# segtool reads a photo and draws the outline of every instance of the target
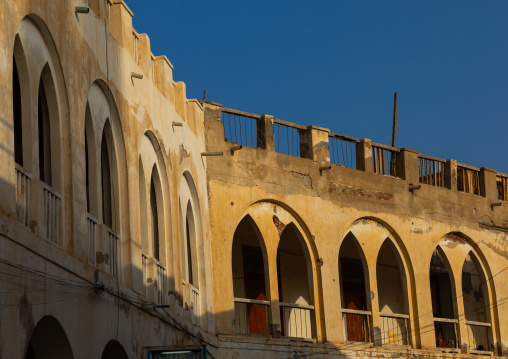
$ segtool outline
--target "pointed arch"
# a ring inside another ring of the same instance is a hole
[[[357,238],[349,231],[342,241],[339,252],[339,273],[341,292],[341,305],[343,309],[363,311],[370,311],[370,301],[368,301],[367,294],[371,292],[369,282],[369,276],[368,265],[365,256]],[[346,322],[345,327],[345,341],[370,342],[369,318],[363,315],[351,313],[345,313],[343,316]]]
[[[71,347],[64,330],[58,321],[58,320],[51,316],[46,316],[39,320],[32,333],[26,353],[26,359],[40,359],[51,358],[72,359],[73,355]]]
[[[128,355],[123,347],[119,342],[115,340],[110,340],[105,347],[101,356],[101,359],[128,359]]]
[[[313,277],[312,262],[310,254],[304,239],[295,224],[291,222],[284,229],[281,234],[277,252],[277,273],[281,311],[281,330],[284,336],[310,338],[314,337],[315,325],[312,313],[309,309],[314,306]],[[297,318],[302,322],[295,325]]]
[[[457,348],[459,343],[455,323],[441,320],[441,319],[450,320],[454,320],[458,318],[457,308],[454,298],[457,298],[455,287],[455,283],[452,270],[448,259],[442,248],[438,245],[434,251],[431,258],[429,274],[430,278],[432,310],[434,319],[434,327],[436,342],[436,347]]]

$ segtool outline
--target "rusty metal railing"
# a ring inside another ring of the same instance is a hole
[[[275,145],[275,151],[279,153],[293,156],[300,157],[300,132],[306,130],[306,126],[303,126],[292,123],[278,119],[274,119],[273,128],[274,137]]]
[[[480,182],[479,180],[480,176],[480,172],[479,168],[474,167],[461,164],[457,164],[457,183],[458,191],[478,195],[480,195]]]
[[[241,111],[226,108],[222,108],[221,120],[224,126],[224,132],[226,139],[233,143],[236,143],[243,146],[257,148],[257,122],[261,117],[261,116]]]
[[[429,156],[423,155],[419,155],[419,182],[423,184],[431,185],[439,187],[444,187],[444,169],[446,161],[441,159]]]
[[[360,141],[355,138],[334,133],[330,133],[328,137],[329,143],[330,163],[356,169],[356,143]]]
[[[498,173],[497,176],[497,191],[498,197],[500,200],[507,201],[508,199],[508,175]]]

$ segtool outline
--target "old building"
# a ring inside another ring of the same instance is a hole
[[[151,54],[149,37],[132,29],[132,13],[122,0],[2,0],[0,6],[0,165],[0,358],[146,358],[150,356],[195,358],[199,354],[184,354],[204,346],[209,358],[469,357],[473,355],[508,356],[508,244],[508,176],[487,168],[480,168],[333,133],[322,127],[298,125],[269,116],[246,113],[211,102],[186,99],[185,83],[173,81],[173,67],[166,57]]]

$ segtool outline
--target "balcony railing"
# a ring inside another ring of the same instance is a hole
[[[108,241],[107,246],[108,244],[109,260],[109,272],[113,277],[118,278],[118,263],[119,255],[118,251],[119,245],[119,239],[120,239],[119,235],[110,228],[108,231]]]
[[[88,244],[88,260],[90,264],[95,265],[96,263],[96,248],[97,228],[98,220],[90,214],[88,214],[87,217]]]
[[[141,257],[142,277],[143,283],[145,290],[145,296],[147,291],[146,289],[148,284],[148,256],[146,253],[142,252],[141,253]]]
[[[46,184],[43,184],[43,221],[45,225],[45,238],[56,244],[60,243],[59,242],[60,226],[60,194]]]
[[[155,262],[156,277],[157,285],[157,302],[160,304],[165,304],[166,292],[166,269],[159,261]]]
[[[239,334],[251,334],[268,335],[268,310],[270,305],[270,301],[239,298],[234,298],[235,312],[235,320],[236,332]]]
[[[492,355],[491,351],[492,347],[489,339],[491,324],[489,323],[470,321],[466,321],[467,331],[468,349],[468,353],[473,354],[487,354]]]
[[[16,169],[16,207],[17,221],[26,226],[30,226],[30,203],[31,181],[31,175],[20,166],[16,164],[15,171]]]
[[[193,324],[197,324],[197,321],[200,314],[199,294],[199,290],[191,284],[191,308],[190,306],[191,314],[191,319]]]
[[[369,311],[358,310],[348,309],[342,309],[342,315],[343,319],[345,336],[347,341],[358,342],[370,342],[370,320],[371,312]]]
[[[409,332],[408,327],[409,315],[402,314],[386,313],[380,313],[382,340],[382,344],[395,345],[409,345]]]
[[[257,148],[257,121],[261,116],[241,111],[230,109],[222,108],[221,120],[224,126],[224,132],[225,136],[229,141],[243,146]]]
[[[497,192],[499,200],[508,201],[508,175],[500,174],[498,173],[496,177],[497,179]]]
[[[458,191],[478,195],[480,195],[480,180],[479,182],[480,174],[480,170],[477,168],[461,164],[457,166],[457,183]]]
[[[287,337],[304,338],[309,339],[313,338],[313,318],[314,306],[290,303],[283,303],[279,303],[281,312],[282,326],[282,335]]]
[[[436,347],[444,350],[451,349],[458,349],[457,324],[459,320],[453,319],[441,318],[433,317],[436,342]]]
[[[273,127],[273,131],[275,144],[275,151],[279,153],[293,156],[300,157],[300,145],[301,141],[300,136],[300,131],[306,130],[306,127],[278,119],[274,119]]]
[[[377,174],[392,176],[393,177],[397,177],[397,173],[396,169],[398,149],[393,147],[382,145],[383,144],[372,143],[372,152],[373,168],[373,172]]]
[[[441,159],[429,156],[419,155],[419,175],[420,183],[440,187],[444,187],[444,173],[445,161]]]
[[[356,139],[351,137],[338,134],[330,133],[328,137],[329,141],[329,145],[330,163],[356,169],[356,143],[359,141]]]

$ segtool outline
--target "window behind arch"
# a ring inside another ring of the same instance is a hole
[[[189,222],[189,211],[192,211],[191,206],[189,201],[188,208],[186,218],[186,227],[187,249],[187,261],[188,269],[188,280],[190,284],[194,285],[193,275],[192,264],[191,240],[191,234]]]
[[[153,241],[153,254],[156,259],[160,261],[159,248],[159,227],[157,207],[157,200],[156,195],[155,184],[152,176],[151,182],[150,197],[150,204],[152,219]]]
[[[43,82],[41,77],[38,96],[38,128],[39,150],[39,163],[40,179],[52,187],[51,156],[51,143],[50,138],[51,130],[48,105],[46,94]]]
[[[104,131],[103,133],[101,145],[101,171],[102,193],[102,201],[103,219],[103,223],[113,229],[112,226],[113,219],[112,204],[112,193],[111,176],[109,154],[107,142],[106,137]]]
[[[14,146],[15,162],[21,166],[23,166],[23,147],[22,114],[21,93],[21,89],[18,71],[17,68],[16,62],[13,58],[13,104],[14,126]]]

